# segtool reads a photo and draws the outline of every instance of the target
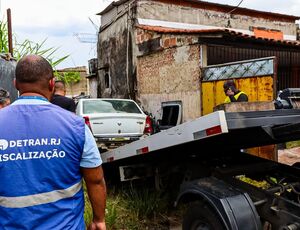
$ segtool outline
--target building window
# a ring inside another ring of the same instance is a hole
[[[105,72],[104,78],[105,88],[110,88],[110,77],[108,72]]]

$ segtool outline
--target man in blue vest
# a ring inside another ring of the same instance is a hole
[[[83,119],[49,102],[54,88],[54,80],[52,67],[43,57],[35,55],[28,55],[20,60],[17,64],[15,85],[21,95],[14,103],[0,110],[0,173],[1,177],[0,184],[0,229],[25,229],[32,230],[36,229],[47,230],[84,230],[85,226],[83,217],[84,207],[84,200],[82,184],[84,178],[93,210],[93,220],[88,229],[95,230],[106,230],[105,219],[106,189],[102,168],[100,155],[94,139],[89,129],[84,123]]]

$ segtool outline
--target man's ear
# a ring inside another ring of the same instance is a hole
[[[14,86],[17,90],[19,90],[18,85],[15,78],[14,78],[13,82]]]
[[[52,79],[49,80],[49,89],[52,93],[54,90],[55,82],[53,77]]]

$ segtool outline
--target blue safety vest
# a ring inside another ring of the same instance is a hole
[[[26,229],[30,230],[37,229],[45,230],[52,229],[56,230],[61,229],[66,230],[85,229],[83,216],[84,204],[82,185],[82,177],[80,171],[80,162],[83,149],[85,132],[83,119],[55,105],[49,104],[44,105],[12,105],[0,110],[0,225],[0,229]]]

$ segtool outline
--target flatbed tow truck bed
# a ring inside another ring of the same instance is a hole
[[[155,188],[164,189],[177,193],[175,204],[187,203],[191,206],[183,218],[183,229],[261,229],[267,225],[272,229],[300,229],[300,169],[247,154],[243,151],[248,148],[280,143],[300,139],[300,110],[279,110],[225,113],[224,111],[218,111],[131,143],[101,154],[104,162],[103,166],[105,171],[109,175],[120,175],[120,179],[124,181],[152,176],[155,178]]]

